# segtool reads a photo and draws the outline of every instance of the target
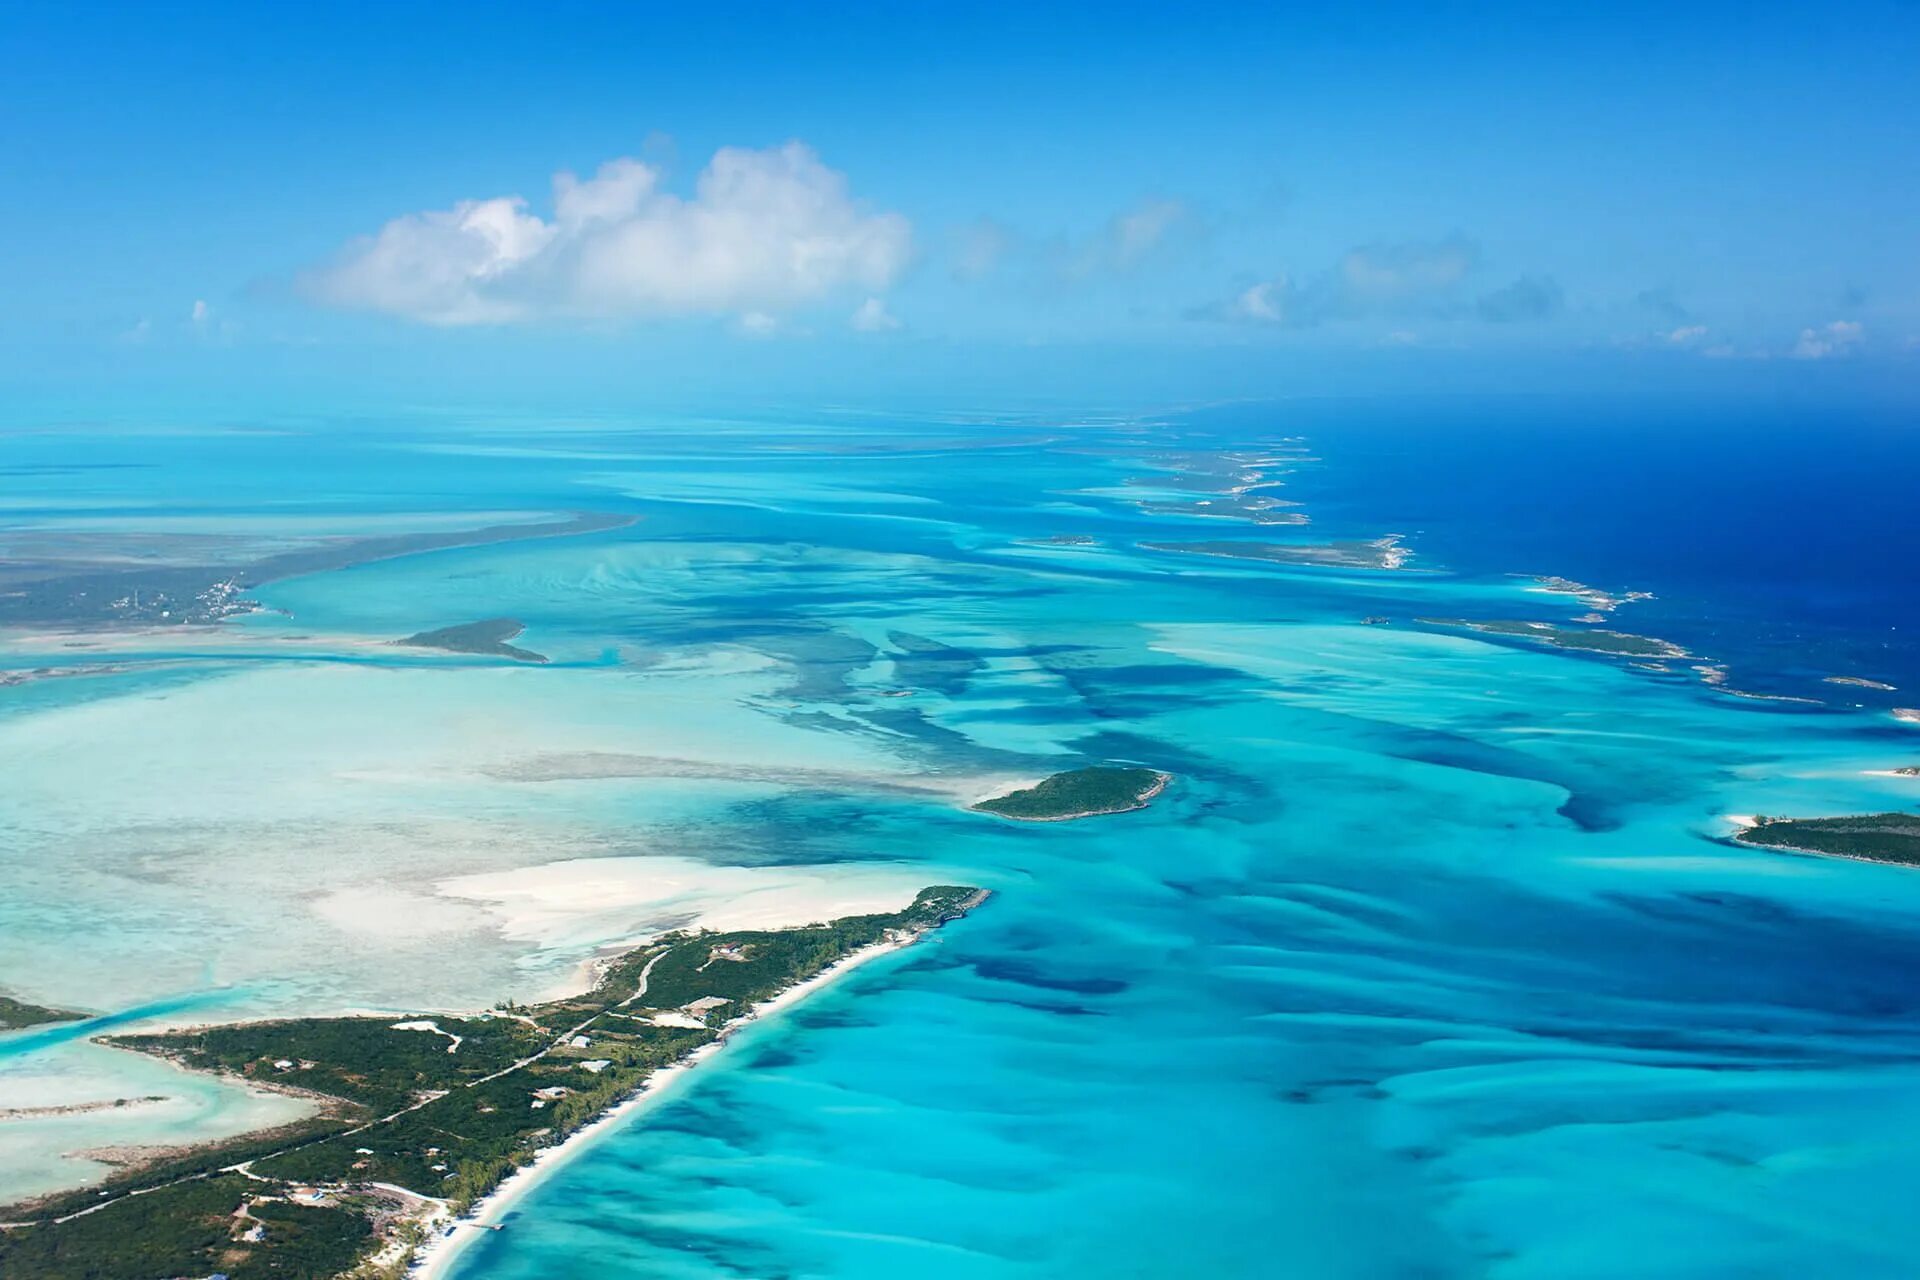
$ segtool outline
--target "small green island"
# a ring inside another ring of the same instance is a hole
[[[1145,808],[1172,780],[1169,774],[1142,767],[1120,766],[1095,766],[1055,774],[1033,786],[976,802],[973,810],[1020,821],[1061,821],[1128,812]]]
[[[1900,865],[1920,866],[1920,814],[1897,812],[1875,814],[1812,818],[1772,818],[1755,815],[1751,824],[1736,832],[1734,839],[1744,844]]]
[[[87,1015],[72,1011],[31,1004],[0,993],[0,1031],[8,1031],[43,1025],[70,1022],[84,1019]]]
[[[591,992],[533,1006],[503,1002],[483,1014],[306,1018],[105,1037],[100,1042],[317,1101],[318,1113],[288,1126],[157,1158],[116,1172],[102,1184],[0,1209],[0,1275],[45,1280],[132,1280],[222,1274],[234,1280],[400,1277],[427,1239],[455,1230],[463,1215],[512,1173],[642,1089],[650,1075],[725,1037],[761,1004],[862,953],[904,945],[977,907],[989,895],[970,886],[934,886],[901,910],[779,930],[671,932],[610,960]]]
[[[437,649],[448,652],[503,657],[525,662],[547,663],[547,656],[507,643],[524,632],[524,624],[518,619],[501,617],[460,624],[414,634],[396,642],[400,646]]]

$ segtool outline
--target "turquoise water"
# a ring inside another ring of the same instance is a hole
[[[179,666],[6,689],[0,725],[77,755],[112,750],[136,781],[114,822],[89,824],[72,792],[73,763],[33,762],[35,826],[92,832],[141,866],[192,856],[229,868],[261,855],[277,812],[403,835],[377,861],[416,857],[452,874],[583,856],[666,854],[773,874],[791,865],[966,879],[997,891],[984,910],[745,1035],[665,1106],[593,1143],[461,1255],[459,1277],[1899,1276],[1920,1247],[1905,1191],[1920,1168],[1920,915],[1914,872],[1736,848],[1723,815],[1913,807],[1920,782],[1870,773],[1920,761],[1920,735],[1879,710],[1737,699],[1694,678],[1416,627],[1416,615],[1568,618],[1576,609],[1504,575],[1559,567],[1414,560],[1425,573],[1291,568],[1143,551],[1138,540],[1411,535],[1344,501],[1335,462],[1292,464],[1314,526],[1276,531],[1137,509],[1126,486],[1170,450],[1264,452],[1292,431],[1282,413],[1057,428],[1044,421],[503,427],[481,448],[456,431],[362,429],[326,437],[299,516],[599,508],[645,517],[624,531],[399,559],[273,586],[233,644]],[[155,951],[207,956],[111,896],[130,863],[91,860],[100,900],[44,878],[49,843],[22,833],[25,802],[13,791],[5,981],[32,993],[62,931],[107,919],[134,940],[69,998],[126,991],[126,1004],[228,983],[242,1009],[372,1000],[402,941],[364,936],[368,964],[238,956],[143,987]],[[294,446],[263,438],[180,457],[143,441],[144,470],[74,478],[62,501],[139,515],[187,476],[204,516],[284,503]],[[1179,780],[1145,813],[1028,828],[965,813],[957,801],[982,779],[1033,776],[1089,757],[1146,762]],[[460,915],[433,945],[477,958],[440,993],[552,979],[592,941],[577,933],[536,948]],[[549,667],[409,656],[347,643],[506,613]],[[524,762],[569,750],[757,763],[753,776],[532,778]],[[125,729],[148,697],[243,730],[244,753],[182,729],[171,775]],[[152,814],[186,827],[205,774],[227,778],[228,842],[155,841]],[[326,918],[299,924],[300,956],[319,956]],[[166,910],[241,912],[190,890]],[[916,660],[896,633],[938,641],[954,652]],[[1030,545],[1060,533],[1098,538],[1096,547]]]

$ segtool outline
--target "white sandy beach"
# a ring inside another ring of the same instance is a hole
[[[851,916],[901,910],[929,882],[927,869],[883,864],[816,864],[776,867],[719,867],[694,858],[664,855],[574,859],[445,879],[434,885],[438,903],[479,909],[499,936],[543,954],[603,955],[677,928],[708,928],[721,931],[789,928]],[[578,968],[554,976],[540,998],[559,998],[581,988]]]
[[[632,1094],[559,1143],[538,1152],[531,1162],[514,1172],[466,1215],[447,1224],[420,1249],[408,1273],[413,1280],[439,1280],[448,1274],[454,1261],[483,1228],[501,1223],[514,1204],[607,1133],[629,1123],[649,1109],[667,1100],[677,1088],[683,1087],[701,1064],[724,1051],[744,1026],[787,1009],[877,959],[913,945],[919,937],[901,941],[884,941],[856,951],[825,971],[761,1003],[726,1029],[720,1038],[694,1051],[680,1062],[653,1072]]]

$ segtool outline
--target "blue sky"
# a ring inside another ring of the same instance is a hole
[[[350,386],[373,396],[929,392],[1107,397],[1569,388],[1842,389],[1897,396],[1920,369],[1920,11],[1913,6],[1381,6],[1356,15],[1327,6],[849,6],[838,9],[395,6],[14,6],[0,23],[0,164],[11,197],[0,204],[0,386],[28,392],[243,388],[268,398]]]

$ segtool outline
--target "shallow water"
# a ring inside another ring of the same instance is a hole
[[[1335,428],[1276,493],[1306,500],[1312,526],[1278,530],[1139,510],[1137,478],[1166,450],[1268,449],[1294,428],[1275,410],[1065,429],[933,422],[502,430],[485,444],[421,428],[330,436],[305,520],[344,513],[612,509],[645,517],[630,530],[405,558],[273,585],[229,652],[176,667],[21,686],[0,696],[0,753],[19,782],[0,797],[0,980],[30,996],[112,1009],[169,994],[213,998],[229,1010],[480,1002],[555,981],[594,946],[659,922],[654,907],[568,919],[533,939],[440,882],[584,856],[663,855],[780,876],[784,867],[840,868],[859,885],[965,878],[998,891],[984,910],[746,1036],[669,1103],[570,1162],[462,1255],[459,1276],[1554,1276],[1904,1273],[1920,1237],[1904,1207],[1920,1131],[1914,874],[1730,846],[1722,814],[1911,807],[1920,783],[1864,773],[1920,760],[1920,735],[1869,709],[1740,700],[1674,673],[1414,627],[1416,615],[1568,619],[1578,608],[1504,575],[1575,571],[1554,563],[1482,563],[1498,538],[1442,504],[1420,530],[1367,511],[1379,478],[1342,480]],[[1087,758],[1145,761],[1179,778],[1147,812],[1025,827],[963,812],[966,796]],[[1303,569],[1141,552],[1136,540],[1227,537],[1364,538],[1407,532],[1422,573]],[[150,459],[246,515],[284,486],[295,447],[269,438]],[[399,651],[366,642],[500,614],[521,618],[546,667]],[[1652,556],[1631,579],[1594,585],[1656,589],[1669,620],[1719,607]],[[334,909],[342,885],[409,897],[410,932]],[[77,484],[67,501],[142,503],[145,471]],[[1766,643],[1712,651],[1755,687]],[[1026,545],[1062,532],[1098,537],[1095,548]],[[69,940],[88,929],[105,942],[76,963]],[[8,666],[49,660],[16,637]]]

